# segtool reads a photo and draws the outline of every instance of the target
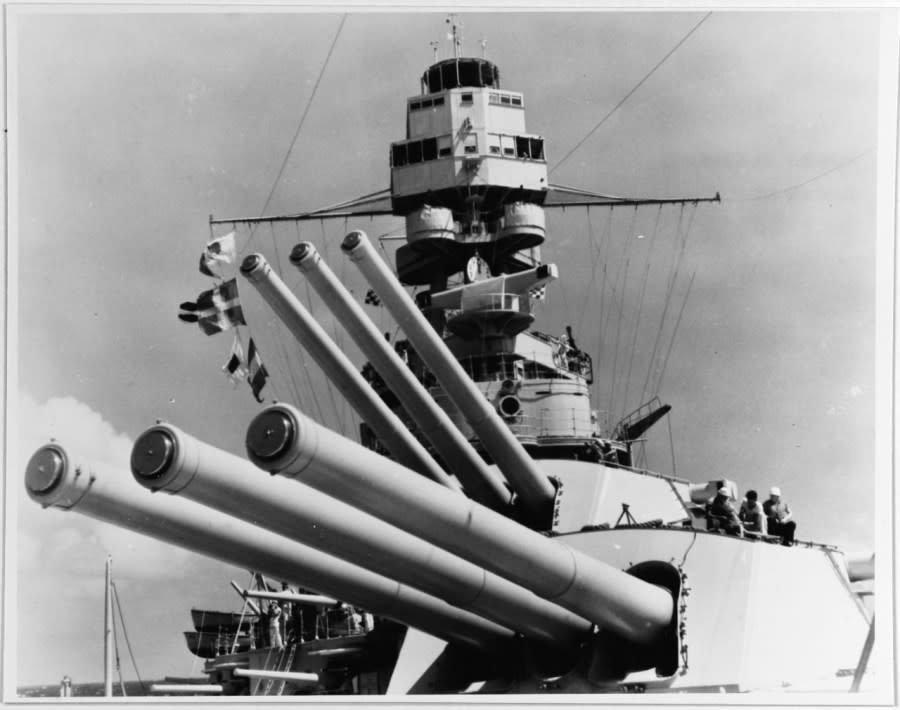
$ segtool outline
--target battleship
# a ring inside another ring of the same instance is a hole
[[[225,694],[360,693],[421,694],[741,692],[859,685],[873,641],[874,623],[854,584],[873,579],[872,560],[850,560],[838,547],[781,531],[774,512],[768,523],[736,519],[741,483],[718,473],[690,479],[643,465],[645,440],[673,408],[654,395],[612,422],[591,389],[601,366],[568,322],[552,324],[552,334],[535,328],[536,315],[566,270],[541,256],[553,239],[548,212],[590,206],[617,209],[666,206],[717,209],[719,194],[662,199],[614,197],[550,183],[544,137],[526,130],[527,95],[502,83],[497,63],[463,53],[453,24],[453,56],[433,61],[420,77],[420,92],[405,99],[406,134],[389,146],[390,189],[328,208],[268,217],[210,217],[214,245],[227,230],[338,219],[350,227],[331,251],[295,239],[286,266],[250,250],[240,259],[234,281],[218,280],[213,301],[191,303],[185,321],[223,324],[219,289],[229,282],[258,295],[292,340],[318,367],[359,419],[358,431],[347,434],[313,419],[308,401],[273,400],[247,422],[243,456],[205,442],[173,422],[159,421],[137,436],[125,475],[71,455],[63,440],[35,450],[23,472],[28,495],[42,506],[90,516],[282,582],[284,589],[240,590],[247,612],[217,617],[197,609],[186,642],[204,660],[210,686]],[[363,225],[379,214],[404,219],[402,242],[389,263]],[[365,359],[353,362],[309,306],[313,290]],[[368,299],[389,314],[397,330],[387,333],[343,282],[347,268],[362,275]],[[304,607],[316,618],[327,609],[345,610],[346,633],[303,629]],[[282,619],[281,640],[260,632],[268,603],[299,621],[290,636],[288,619]],[[245,374],[258,396],[265,382],[250,355]],[[734,521],[719,522],[718,498],[735,505]]]

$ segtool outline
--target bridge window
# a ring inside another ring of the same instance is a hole
[[[448,135],[410,141],[391,145],[391,167],[401,167],[422,162],[432,161],[442,157],[452,156],[453,150],[452,136]],[[477,152],[477,144],[473,135],[471,142],[473,149],[465,152]]]
[[[438,137],[437,139],[438,157],[444,157],[452,155],[452,141],[451,136],[447,135]]]
[[[531,158],[529,139],[526,137],[516,137],[516,155],[520,158]]]
[[[431,98],[427,98],[411,101],[409,104],[409,111],[415,111],[428,108],[442,106],[445,104],[445,100],[443,96],[438,96]]]
[[[542,138],[490,133],[486,136],[488,142],[487,149],[490,154],[529,160],[544,160],[544,142]]]
[[[392,146],[392,166],[397,167],[405,166],[407,163],[407,148],[406,144],[396,144]]]
[[[409,164],[414,164],[422,161],[422,143],[419,141],[414,141],[407,144],[408,160]]]
[[[495,105],[509,106],[522,107],[522,97],[517,95],[498,92],[489,92],[489,103]]]
[[[543,140],[539,138],[520,137],[516,137],[516,154],[518,158],[534,159],[539,160],[544,158],[543,151]]]
[[[468,154],[476,153],[478,152],[477,139],[477,134],[470,134],[465,137],[464,142],[464,152]]]
[[[428,138],[422,140],[422,159],[425,161],[435,160],[437,157],[437,138]]]
[[[473,103],[473,94],[468,92],[461,94],[460,99],[461,103],[465,104],[469,104]]]
[[[499,73],[495,65],[485,59],[465,58],[443,60],[433,65],[426,71],[422,78],[423,90],[431,93],[458,87],[499,87]]]

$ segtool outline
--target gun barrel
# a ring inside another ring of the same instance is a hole
[[[550,508],[555,497],[555,487],[545,474],[541,471],[464,370],[371,245],[365,233],[357,230],[348,234],[342,244],[342,249],[356,265],[377,293],[449,396],[472,427],[507,479],[512,484],[525,506],[535,511],[546,513]]]
[[[156,683],[150,685],[150,691],[152,695],[219,695],[223,693],[223,686],[220,684],[206,684],[184,683],[180,684],[170,683]]]
[[[285,671],[277,671],[255,670],[238,668],[233,671],[234,676],[245,677],[255,679],[278,680],[290,681],[295,683],[312,684],[318,683],[319,677],[317,673],[312,673]]]
[[[429,477],[445,486],[459,491],[459,484],[449,477],[364,379],[344,353],[337,346],[260,254],[252,254],[244,258],[240,271],[257,289],[261,295],[298,341],[316,361],[326,375],[395,457],[414,470]]]
[[[134,485],[127,475],[114,476],[81,463],[74,463],[60,444],[52,443],[37,449],[26,466],[25,483],[29,496],[43,506],[71,510],[243,568],[254,569],[267,576],[309,586],[326,595],[333,596],[377,614],[420,629],[439,638],[489,648],[513,637],[512,632],[480,617],[453,607],[434,597],[270,532],[186,500],[155,495]]]
[[[263,527],[352,563],[377,570],[380,574],[423,591],[544,643],[572,644],[590,632],[591,623],[521,587],[424,540],[312,488],[280,477],[268,477],[249,461],[205,443],[168,424],[156,424],[138,437],[132,452],[132,472],[139,483],[147,488],[170,492]],[[354,442],[337,435],[337,446],[353,446]],[[424,481],[429,489],[443,490],[432,482]]]
[[[251,423],[246,436],[248,453],[252,461],[265,470],[296,479],[363,510],[520,585],[586,619],[641,643],[652,639],[672,619],[673,603],[670,593],[531,530],[475,502],[427,483],[400,465],[349,441],[318,425],[289,405],[277,404],[264,409]]]
[[[429,440],[472,497],[491,508],[501,510],[508,507],[511,496],[501,476],[487,465],[454,424],[445,411],[441,409],[381,334],[379,330],[325,262],[311,242],[301,242],[291,251],[290,260],[307,278],[391,389],[397,395],[423,435]]]
[[[302,594],[287,592],[270,592],[258,590],[239,590],[239,594],[246,599],[257,599],[270,600],[320,606],[337,606],[342,603],[338,600],[320,595]]]

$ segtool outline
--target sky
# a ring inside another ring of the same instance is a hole
[[[210,234],[209,218],[300,212],[388,188],[388,144],[404,138],[404,108],[440,41],[440,59],[449,52],[443,13],[327,13],[280,9],[141,12],[74,6],[62,10],[19,7],[9,14],[10,275],[6,477],[5,658],[19,685],[102,679],[103,568],[109,554],[134,656],[143,679],[199,674],[201,666],[186,650],[181,632],[190,628],[190,607],[237,609],[240,601],[227,582],[247,583],[248,573],[69,513],[41,509],[25,496],[22,478],[29,455],[51,437],[124,476],[133,441],[160,417],[225,450],[242,455],[245,427],[260,407],[245,386],[234,387],[221,372],[233,342],[230,332],[210,337],[176,319],[178,305],[213,284],[197,271],[198,256]],[[885,383],[876,381],[878,276],[885,269],[876,233],[880,17],[877,11],[532,12],[461,13],[464,52],[497,62],[503,88],[524,92],[527,130],[544,136],[551,182],[620,196],[705,197],[721,193],[721,203],[681,207],[567,209],[549,214],[544,259],[558,264],[561,276],[537,311],[536,329],[559,334],[567,322],[595,362],[594,404],[611,423],[655,394],[674,408],[647,444],[646,466],[699,482],[728,477],[743,491],[780,485],[798,520],[798,536],[860,553],[876,549],[875,504],[885,441],[875,437]],[[353,437],[357,421],[243,280],[238,279],[249,328],[272,375],[265,397],[295,402],[315,418]],[[360,299],[366,288],[336,248],[348,229],[361,228],[373,236],[402,233],[402,219],[363,219],[237,231],[242,254],[260,250],[276,265],[299,239],[311,240]],[[323,305],[312,297],[311,308],[356,363],[363,360]],[[289,268],[284,280],[308,299],[301,277]],[[371,312],[383,329],[393,328],[383,311]],[[125,678],[135,676],[123,649]],[[646,76],[690,32],[678,50]]]

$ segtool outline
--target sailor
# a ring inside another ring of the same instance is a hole
[[[374,615],[368,612],[363,612],[363,630],[367,632],[372,631],[375,626],[375,619]]]
[[[304,641],[309,641],[318,639],[318,624],[319,610],[314,604],[302,604],[299,608],[299,615],[295,609],[295,616],[300,616],[300,624],[302,628],[302,632],[301,636]]]
[[[350,630],[352,634],[359,634],[362,630],[362,625],[363,617],[354,607],[349,619],[350,625]]]
[[[273,600],[269,605],[269,642],[271,647],[280,650],[284,649],[284,645],[281,633],[281,617],[282,611],[280,606]]]
[[[556,365],[561,368],[566,366],[567,362],[567,355],[570,347],[568,343],[568,339],[566,333],[559,338],[554,360]]]
[[[396,341],[394,347],[396,352],[404,363],[405,365],[409,366],[410,362],[409,355],[409,345],[408,341]]]
[[[283,640],[287,643],[291,643],[293,635],[293,604],[289,601],[285,601],[281,604],[282,612],[281,619],[283,631]],[[291,591],[287,583],[282,582],[282,591],[289,593]]]
[[[739,517],[744,526],[745,530],[763,534],[767,534],[766,517],[762,506],[758,500],[758,493],[754,490],[748,490],[745,498],[742,502],[739,513]]]
[[[781,500],[781,492],[779,487],[773,486],[770,490],[770,498],[762,505],[767,518],[768,530],[770,534],[781,536],[783,545],[789,546],[793,544],[796,527],[796,523],[792,518],[792,513],[788,505]]]
[[[743,529],[739,516],[732,503],[733,497],[728,487],[723,486],[718,489],[717,494],[709,503],[707,508],[708,530],[722,530],[731,535],[743,536]]]

